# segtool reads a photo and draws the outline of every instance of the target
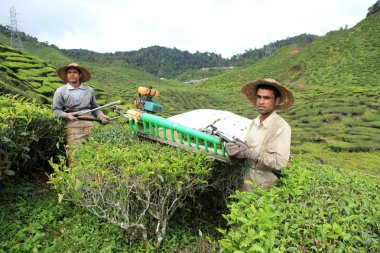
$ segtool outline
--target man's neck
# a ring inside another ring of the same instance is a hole
[[[275,112],[274,111],[268,114],[261,114],[260,117],[260,123],[264,121],[266,119],[271,115]]]
[[[69,83],[72,87],[76,88],[80,87],[81,83],[79,82],[69,82]]]

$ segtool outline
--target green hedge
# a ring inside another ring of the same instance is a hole
[[[238,193],[232,196],[236,201],[229,205],[230,213],[224,216],[228,225],[228,229],[218,229],[224,236],[219,242],[226,252],[377,252],[380,247],[379,231],[380,227],[380,198],[379,194],[380,186],[378,178],[371,176],[343,170],[328,166],[319,166],[297,160],[287,170],[289,177],[280,182],[280,187],[275,187],[268,191],[260,190],[255,190],[251,193]]]
[[[70,155],[70,165],[66,165],[65,158],[58,163],[51,163],[55,172],[51,177],[50,182],[54,189],[58,190],[60,200],[65,199],[73,202],[87,209],[92,213],[124,229],[131,238],[138,238],[146,243],[147,249],[153,247],[158,250],[164,238],[169,220],[179,206],[183,204],[185,199],[193,194],[196,190],[207,186],[207,179],[210,173],[212,161],[213,160],[201,154],[191,153],[186,151],[133,137],[129,129],[109,127],[98,129],[99,132],[93,134],[85,144],[74,149]],[[149,246],[148,242],[151,237],[157,237],[156,244]]]
[[[63,140],[64,133],[63,124],[55,118],[55,116],[51,109],[47,107],[41,107],[32,102],[16,96],[5,95],[0,97],[0,180],[6,175],[13,175],[17,171],[24,171],[37,166],[41,167],[41,161],[46,161],[50,159],[53,154],[57,151],[57,143]]]

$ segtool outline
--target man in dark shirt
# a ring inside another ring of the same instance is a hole
[[[67,144],[71,145],[78,141],[87,135],[94,126],[92,121],[79,120],[74,114],[83,111],[96,108],[98,107],[93,88],[83,84],[91,79],[91,74],[86,68],[82,67],[75,63],[71,63],[57,69],[57,74],[66,84],[58,88],[54,94],[53,103],[53,109],[58,118],[66,121],[67,135]],[[91,113],[85,114],[82,116],[91,117],[97,116],[101,121],[104,124],[108,123],[109,119],[101,110],[96,110]]]

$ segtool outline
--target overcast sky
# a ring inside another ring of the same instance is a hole
[[[305,33],[323,36],[328,32],[346,26],[350,28],[365,18],[369,8],[378,0],[74,0],[1,0],[0,11],[0,25],[10,25],[10,8],[15,6],[18,30],[64,49],[80,48],[100,52],[130,51],[156,45],[192,52],[213,52],[221,55],[226,58],[242,53],[249,49],[259,48],[272,42]]]

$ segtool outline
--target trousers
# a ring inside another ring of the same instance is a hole
[[[77,121],[68,121],[65,126],[66,130],[66,144],[69,146],[73,146],[85,138],[91,131],[94,127],[94,125],[93,121],[79,120],[75,120]],[[85,117],[92,117],[92,115],[91,114],[87,115],[86,113]]]
[[[267,189],[271,188],[278,180],[278,177],[271,172],[273,171],[265,170],[260,170],[250,167],[249,167],[247,163],[245,163],[242,169],[243,177],[242,191],[248,191],[255,187],[264,188],[262,189]]]

